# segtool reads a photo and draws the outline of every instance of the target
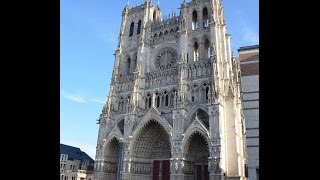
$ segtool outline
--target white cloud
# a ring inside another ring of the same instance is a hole
[[[96,97],[95,98],[91,98],[90,101],[102,104],[105,104],[106,102],[104,98],[100,98]]]
[[[88,101],[86,101],[84,96],[71,93],[65,91],[61,91],[61,95],[65,98],[78,103],[85,103]]]
[[[89,101],[101,104],[105,104],[106,102],[105,98],[97,97],[91,97],[93,98],[86,97],[83,95],[79,95],[81,94],[67,92],[62,90],[61,93],[62,97],[63,97],[69,100],[79,103],[87,103]]]

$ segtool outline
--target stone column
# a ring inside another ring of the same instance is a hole
[[[183,180],[184,175],[183,172],[183,160],[182,156],[181,141],[174,141],[173,143],[173,147],[172,158],[170,158],[170,179],[175,180]]]
[[[152,95],[152,107],[154,107],[155,109],[156,105],[156,94],[154,92]]]
[[[170,179],[175,180],[183,180],[184,175],[183,172],[183,157],[182,142],[183,136],[182,134],[183,132],[184,116],[186,112],[184,109],[178,109],[173,111],[173,131],[172,142],[173,140],[172,147],[172,157],[170,160],[170,170],[171,172]]]
[[[131,167],[131,159],[130,154],[128,148],[128,144],[129,144],[128,142],[124,142],[123,145],[123,162],[122,169],[121,180],[128,180],[130,179]]]
[[[218,104],[214,104],[209,106],[209,118],[210,128],[211,140],[212,144],[210,148],[210,156],[208,160],[209,178],[211,180],[224,180],[223,172],[222,167],[223,169],[221,162],[222,158],[221,153],[221,137],[220,130],[221,126],[220,122],[219,109],[220,108]]]
[[[121,142],[119,144],[119,155],[117,163],[118,164],[116,176],[116,180],[120,180],[122,179],[123,167],[124,151],[124,144],[125,143]]]

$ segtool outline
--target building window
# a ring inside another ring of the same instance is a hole
[[[206,87],[206,100],[208,100],[209,88],[210,87]]]
[[[146,103],[146,108],[151,108],[152,100],[151,95],[149,94],[147,94]]]
[[[210,46],[210,43],[208,39],[206,39],[204,43],[205,47],[205,58],[208,58],[209,60],[211,52]]]
[[[198,61],[199,57],[198,43],[196,41],[193,46],[193,48],[194,54],[193,52],[194,56],[194,61]]]
[[[249,165],[245,164],[245,177],[248,177],[248,166]]]
[[[140,34],[141,28],[141,20],[139,20],[138,25],[137,34]]]
[[[197,11],[194,10],[192,14],[192,30],[194,30],[198,29],[198,22],[197,15]]]
[[[203,9],[203,25],[204,29],[206,26],[207,28],[209,24],[208,11],[206,7]]]
[[[160,107],[160,96],[158,96],[157,99],[157,107]]]
[[[133,34],[134,26],[134,22],[132,22],[130,26],[130,31],[129,36],[132,36]]]
[[[153,21],[157,20],[156,19],[156,9],[153,13]]]
[[[169,98],[167,92],[165,92],[165,106],[168,106],[169,104]]]

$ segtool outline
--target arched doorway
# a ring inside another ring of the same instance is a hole
[[[107,144],[105,152],[105,159],[102,166],[103,170],[106,174],[106,179],[116,179],[118,165],[119,155],[119,145],[120,143],[118,139],[114,138]]]
[[[195,132],[195,133],[191,135],[186,143],[184,150],[185,152],[185,159],[183,171],[185,175],[186,179],[199,180],[209,180],[208,163],[208,158],[210,154],[208,148],[207,141],[201,133]]]
[[[171,148],[170,139],[168,134],[163,127],[159,123],[154,120],[150,120],[140,131],[139,133],[133,141],[131,166],[130,170],[132,175],[133,180],[147,179],[158,180],[170,180],[170,166]]]

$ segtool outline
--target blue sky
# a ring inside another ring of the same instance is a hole
[[[117,46],[117,40],[120,28],[122,10],[127,2],[127,0],[60,0],[60,107],[60,143],[78,147],[94,159],[99,126],[96,123],[104,104],[107,99],[114,62],[114,53]],[[236,55],[238,47],[259,44],[259,0],[223,0],[224,12],[228,31],[231,35],[231,45]],[[178,14],[180,5],[184,0],[172,0],[168,1],[160,0],[160,4],[164,16],[168,15],[173,10]],[[134,6],[143,3],[145,0],[130,0],[129,6]],[[152,1],[157,4],[157,0]]]

